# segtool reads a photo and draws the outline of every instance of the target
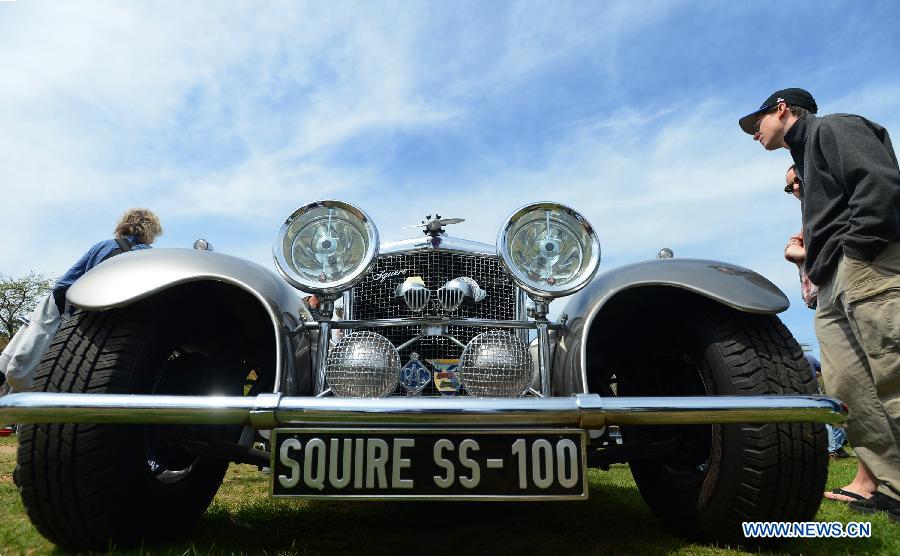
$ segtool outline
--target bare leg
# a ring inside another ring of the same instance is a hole
[[[871,473],[867,467],[860,458],[858,462],[857,474],[849,485],[842,487],[843,490],[855,493],[867,498],[871,496],[875,491],[878,485],[878,481]],[[823,494],[828,499],[845,502],[849,502],[853,500],[849,497],[829,492]]]

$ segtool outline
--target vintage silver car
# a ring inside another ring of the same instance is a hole
[[[73,549],[156,541],[187,532],[208,507],[230,462],[254,463],[271,473],[271,496],[309,498],[467,500],[585,500],[589,493],[586,470],[626,461],[647,504],[664,524],[683,535],[714,540],[739,539],[741,521],[810,521],[818,508],[827,473],[825,423],[842,423],[847,408],[837,400],[819,397],[803,351],[776,315],[789,305],[779,288],[752,270],[722,262],[668,258],[655,259],[598,273],[601,243],[589,222],[569,207],[547,202],[528,204],[507,217],[494,246],[450,237],[445,228],[459,220],[428,216],[418,238],[382,245],[372,219],[360,209],[341,201],[319,201],[302,206],[283,222],[272,249],[279,276],[254,263],[208,250],[154,249],[120,255],[94,268],[70,288],[67,300],[79,310],[64,323],[37,371],[34,391],[0,398],[0,421],[22,423],[15,480],[32,523],[48,540]],[[568,297],[558,319],[548,319],[550,301]],[[316,298],[302,303],[297,289]]]

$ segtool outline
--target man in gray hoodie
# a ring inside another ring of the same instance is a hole
[[[811,94],[800,88],[777,90],[757,110],[738,120],[741,128],[768,150],[789,149],[799,175],[807,275],[820,288],[815,322],[827,392],[848,403],[851,413],[846,425],[850,443],[877,480],[878,488],[871,498],[850,502],[850,509],[861,513],[890,512],[892,519],[900,519],[900,170],[888,133],[882,126],[856,115],[838,114],[816,117],[817,105]]]

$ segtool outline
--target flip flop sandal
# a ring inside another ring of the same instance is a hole
[[[854,500],[867,500],[867,498],[859,494],[852,492],[840,488],[836,488],[831,491],[832,494],[843,496],[850,498]],[[831,498],[828,499],[840,502],[849,503],[849,501],[842,500],[838,500]]]

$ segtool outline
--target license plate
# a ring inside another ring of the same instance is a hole
[[[319,430],[306,429],[275,429],[272,436],[272,497],[389,499],[546,500],[587,499],[585,433],[581,430],[558,429],[500,430],[344,429]]]

